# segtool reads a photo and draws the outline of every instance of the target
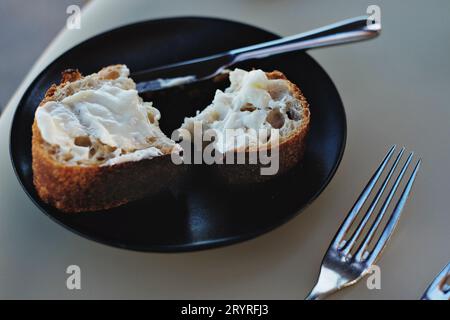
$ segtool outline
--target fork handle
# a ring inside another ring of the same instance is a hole
[[[229,52],[234,58],[233,63],[239,62],[255,58],[261,58],[281,53],[293,51],[341,44],[370,39],[379,35],[381,28],[381,23],[371,23],[368,16],[362,16],[344,20],[324,27],[307,32],[259,44],[233,50]]]

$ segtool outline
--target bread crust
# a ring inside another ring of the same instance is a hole
[[[266,72],[267,77],[272,80],[277,79],[288,81],[289,91],[297,100],[301,102],[302,108],[302,123],[295,131],[280,141],[279,146],[279,171],[274,175],[261,175],[261,169],[265,166],[260,164],[243,164],[215,165],[214,171],[225,183],[232,184],[247,184],[258,183],[269,180],[284,173],[296,165],[303,157],[306,143],[306,139],[310,126],[310,114],[309,103],[299,88],[294,83],[290,82],[282,72],[276,70],[271,72]],[[235,150],[233,154],[235,160],[239,156],[249,159],[251,153],[260,151],[258,150]],[[226,155],[224,161],[225,164]]]
[[[139,161],[121,163],[110,166],[88,165],[90,166],[66,165],[56,160],[48,151],[35,119],[32,128],[32,159],[33,181],[39,197],[45,202],[64,212],[79,212],[103,210],[119,206],[128,202],[139,199],[159,191],[170,183],[180,172],[181,167],[173,164],[168,154],[150,159],[146,159]],[[55,92],[69,83],[83,78],[77,70],[68,70],[63,73],[62,81],[59,86],[53,85],[47,92],[41,104],[54,99]]]

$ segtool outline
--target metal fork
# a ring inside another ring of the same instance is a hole
[[[422,300],[450,300],[450,286],[446,283],[450,276],[450,261],[444,268],[436,277],[427,289],[423,296],[422,295]]]
[[[421,163],[421,159],[418,160],[394,209],[386,225],[372,250],[369,251],[368,247],[373,239],[376,231],[380,224],[413,158],[413,151],[407,158],[381,207],[368,231],[364,231],[368,226],[368,222],[374,212],[375,208],[394,173],[405,151],[404,146],[398,153],[381,186],[371,203],[367,211],[353,233],[349,235],[349,230],[388,164],[394,153],[396,146],[394,145],[389,151],[372,177],[342,224],[323,259],[317,283],[306,299],[311,300],[321,299],[343,288],[355,283],[367,274],[370,268],[379,257],[391,236],[401,215]],[[360,245],[356,246],[359,241]]]

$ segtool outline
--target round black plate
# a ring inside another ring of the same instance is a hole
[[[303,162],[284,176],[272,182],[243,189],[228,188],[220,185],[198,166],[194,168],[194,173],[183,180],[180,187],[168,189],[160,194],[106,212],[71,214],[64,214],[42,202],[37,195],[32,180],[31,157],[31,128],[36,108],[51,84],[59,82],[61,71],[70,68],[77,68],[84,74],[90,74],[109,64],[124,63],[133,71],[209,55],[248,45],[275,39],[276,35],[258,28],[240,23],[217,19],[188,17],[149,21],[126,26],[105,33],[90,39],[67,51],[47,67],[32,83],[19,103],[12,123],[10,147],[12,162],[19,180],[30,197],[43,212],[65,227],[85,237],[108,245],[135,250],[169,252],[196,250],[231,244],[258,236],[284,223],[296,215],[320,194],[334,174],[342,157],[346,138],[346,121],[343,105],[334,84],[323,69],[305,52],[292,53],[248,62],[241,67],[250,68],[254,67],[269,71],[276,69],[285,73],[289,79],[300,87],[310,103],[312,123]],[[198,94],[187,94],[186,89],[181,93],[163,96],[154,95],[152,99],[162,114],[161,127],[168,134],[179,125],[184,117],[205,106],[214,94],[214,88],[209,88]]]

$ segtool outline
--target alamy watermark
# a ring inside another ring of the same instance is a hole
[[[77,265],[69,265],[66,270],[66,273],[70,275],[66,278],[66,286],[68,290],[81,290],[81,268]]]
[[[177,152],[172,152],[171,157],[173,163],[177,165],[184,164],[205,164],[209,165],[216,164],[224,165],[237,164],[261,164],[260,175],[274,175],[278,172],[280,163],[279,149],[280,141],[280,134],[278,129],[245,129],[245,133],[242,129],[224,129],[223,132],[213,129],[203,130],[201,122],[195,121],[193,125],[193,130],[181,129],[175,130],[172,135],[173,141],[178,141],[183,151],[182,155]]]
[[[66,25],[67,29],[72,30],[77,30],[81,29],[81,8],[77,5],[71,5],[67,7],[66,12],[69,15],[66,21]]]
[[[369,15],[367,21],[367,25],[376,24],[381,24],[381,10],[380,6],[376,5],[369,5],[367,8],[366,13]]]
[[[381,271],[380,267],[376,265],[372,265],[369,269],[368,272],[369,276],[368,276],[366,281],[366,285],[369,290],[381,290]]]

